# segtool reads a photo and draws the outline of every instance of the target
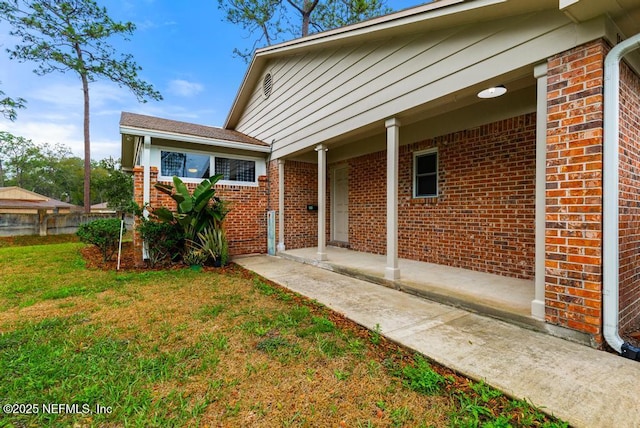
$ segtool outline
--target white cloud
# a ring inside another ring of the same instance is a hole
[[[51,85],[44,85],[26,95],[31,104],[39,103],[46,103],[58,108],[62,108],[77,107],[82,113],[83,95],[81,83],[79,81],[76,83],[55,83]],[[113,102],[119,102],[125,97],[130,96],[125,88],[121,88],[114,84],[99,82],[92,82],[89,86],[89,91],[90,103],[92,110],[109,104]]]
[[[165,21],[160,23],[153,21],[149,19],[146,19],[135,23],[136,29],[142,31],[153,30],[165,27],[173,27],[177,25],[177,22],[173,21]]]
[[[43,103],[52,104],[59,107],[67,107],[82,106],[83,98],[81,85],[79,84],[63,83],[58,83],[38,86],[27,94],[27,98],[30,104]]]
[[[91,159],[103,159],[111,157],[115,159],[120,158],[121,147],[121,143],[119,139],[114,140],[104,139],[100,139],[96,140],[92,140],[91,145]]]
[[[47,144],[54,145],[59,143],[70,148],[74,155],[83,158],[84,156],[84,143],[83,138],[82,125],[66,124],[57,123],[29,122],[22,121],[22,122],[9,123],[5,128],[11,134],[24,137],[31,140],[38,145]],[[91,159],[101,159],[112,157],[116,159],[120,157],[120,143],[117,126],[116,122],[109,127],[114,129],[106,137],[97,133],[92,133],[91,144]],[[99,134],[95,136],[92,134]]]
[[[59,143],[71,148],[75,155],[83,153],[83,139],[78,139],[78,135],[82,136],[82,131],[77,125],[68,123],[64,124],[51,122],[31,121],[16,121],[5,126],[8,132],[31,140],[37,144],[57,144]]]
[[[204,86],[200,83],[192,82],[180,79],[176,79],[169,82],[168,92],[177,96],[188,97],[194,96],[198,94],[204,90]]]

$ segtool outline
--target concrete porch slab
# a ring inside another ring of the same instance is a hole
[[[549,330],[543,321],[531,317],[531,303],[535,296],[534,284],[533,280],[524,280],[412,260],[399,259],[400,279],[395,281],[385,279],[386,256],[359,252],[343,248],[329,246],[326,250],[328,261],[317,261],[317,248],[307,248],[288,250],[278,254],[284,258],[312,265],[338,273],[372,282],[432,300],[497,318],[541,331]]]

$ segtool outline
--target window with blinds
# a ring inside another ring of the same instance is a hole
[[[219,157],[215,157],[215,173],[223,175],[222,180],[228,181],[249,182],[255,182],[255,176],[256,172],[255,161]]]
[[[167,151],[161,151],[161,176],[177,176],[183,178],[208,178],[210,175],[210,156],[186,153]]]
[[[160,175],[166,177],[176,176],[183,178],[204,179],[216,174],[222,174],[221,181],[243,184],[256,183],[256,160],[251,160],[239,159],[214,155],[200,154],[162,150],[161,155]]]

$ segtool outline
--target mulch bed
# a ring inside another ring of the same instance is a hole
[[[124,271],[174,270],[188,268],[182,262],[166,263],[152,267],[146,262],[142,262],[136,257],[135,250],[132,242],[128,241],[122,243],[119,270]],[[89,245],[80,250],[88,268],[108,271],[118,269],[118,253],[114,254],[111,260],[107,261],[103,261],[101,253],[96,246]],[[202,266],[203,271],[210,271],[223,272],[235,269],[232,263],[222,268],[216,268],[209,266]]]
[[[102,255],[96,246],[88,245],[81,249],[81,253],[85,261],[88,268],[104,270],[117,270],[117,253],[111,260],[106,262],[102,260]],[[149,269],[144,265],[136,265],[134,253],[133,242],[123,242],[122,247],[122,251],[120,259],[120,270],[144,270]]]

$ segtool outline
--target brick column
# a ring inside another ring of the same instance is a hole
[[[546,270],[545,301],[547,322],[590,334],[596,343],[602,343],[602,154],[603,132],[603,67],[607,46],[603,40],[597,40],[551,58],[548,62],[548,115],[546,177],[546,213],[545,262]]]

